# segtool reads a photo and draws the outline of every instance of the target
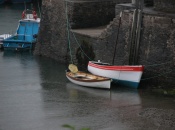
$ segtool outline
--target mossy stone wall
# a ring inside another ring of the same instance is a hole
[[[155,10],[157,10],[171,13],[175,13],[175,0],[154,0],[154,6]]]

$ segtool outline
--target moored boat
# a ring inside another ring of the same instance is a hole
[[[107,63],[93,61],[89,61],[88,66],[88,71],[93,74],[110,78],[115,82],[121,85],[133,88],[138,88],[141,78],[144,68],[144,66],[142,65],[127,65],[119,66],[111,65]]]
[[[78,72],[75,73],[71,72],[66,72],[66,76],[72,83],[82,86],[97,88],[101,88],[110,89],[111,79],[100,76],[95,75],[88,73],[78,71]]]
[[[19,20],[19,24],[17,29],[16,34],[4,40],[3,41],[3,45],[4,49],[20,50],[21,49],[33,49],[34,46],[36,42],[39,29],[40,25],[40,18],[38,18],[36,12],[33,10],[24,10],[22,14],[22,18],[23,19]]]

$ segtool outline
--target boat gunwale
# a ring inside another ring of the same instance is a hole
[[[144,66],[142,65],[126,65],[120,66],[122,65],[116,66],[118,65],[112,65],[105,63],[103,64],[103,62],[89,61],[88,66],[93,67],[100,69],[106,70],[119,71],[143,71],[144,70]],[[101,62],[102,64],[100,64]]]
[[[104,79],[91,79],[87,80],[86,78],[86,80],[80,79],[79,78],[70,76],[69,74],[73,72],[66,72],[66,76],[67,76],[72,79],[80,82],[93,82],[91,83],[96,82],[107,81],[111,81],[111,79],[106,77],[94,75],[92,76],[101,77]],[[87,74],[89,73],[84,73]],[[91,75],[93,74],[88,74]]]
[[[20,43],[29,44],[30,42],[30,44],[35,42],[35,40],[34,40],[31,42],[23,40],[10,40],[6,39],[8,40],[3,40],[4,43],[16,43],[16,44]]]
[[[28,18],[20,20],[18,21],[21,22],[27,22],[40,23],[40,18],[36,19],[37,20],[33,19],[26,19]]]

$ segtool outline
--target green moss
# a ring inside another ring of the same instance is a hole
[[[170,95],[174,95],[175,97],[175,89],[171,89],[173,90],[169,90],[166,92]]]
[[[87,41],[86,40],[82,40],[81,43],[80,47],[77,49],[76,54],[76,58],[78,61],[78,67],[80,70],[84,70],[84,68],[87,68],[88,62],[89,60],[93,60],[95,57],[95,53],[94,53],[92,45]]]
[[[156,94],[162,95],[175,97],[175,89],[165,89],[159,88],[161,89],[155,88],[157,89],[152,89],[152,92]]]

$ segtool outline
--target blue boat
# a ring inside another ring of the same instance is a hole
[[[6,50],[10,49],[11,50],[26,50],[24,49],[30,50],[34,48],[36,42],[39,29],[40,25],[40,18],[37,18],[37,15],[35,11],[29,10],[24,10],[22,14],[22,18],[23,19],[19,20],[19,24],[17,29],[16,34],[4,40],[3,41],[3,48]]]

